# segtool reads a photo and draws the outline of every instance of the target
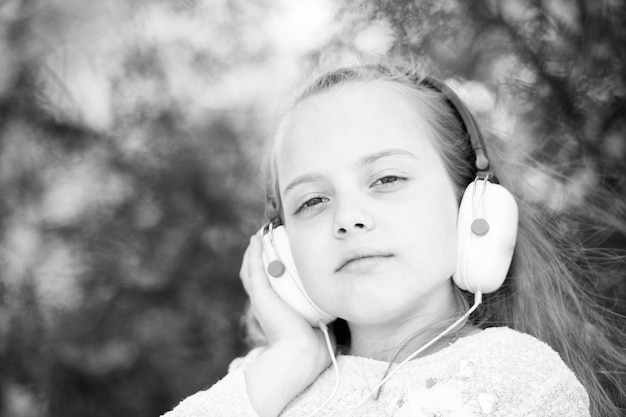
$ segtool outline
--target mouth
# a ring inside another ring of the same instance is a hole
[[[389,253],[374,251],[364,251],[362,252],[355,252],[344,258],[343,258],[335,272],[339,272],[349,270],[354,270],[366,268],[376,265],[378,262],[392,257],[393,255]]]

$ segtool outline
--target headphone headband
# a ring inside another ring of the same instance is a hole
[[[477,177],[482,178],[489,178],[495,181],[495,176],[490,170],[490,165],[485,142],[477,123],[474,117],[457,94],[444,82],[432,76],[426,75],[420,80],[420,84],[427,86],[442,94],[448,101],[452,107],[458,114],[463,122],[465,129],[468,134],[472,148],[475,154],[476,159],[475,164],[478,171]]]

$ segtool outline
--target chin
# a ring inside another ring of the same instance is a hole
[[[358,305],[344,305],[345,316],[346,322],[364,325],[369,324],[374,325],[387,323],[399,320],[405,320],[408,308],[400,308],[399,303],[391,302],[388,299],[380,300],[380,293],[378,297],[374,297],[360,301]]]

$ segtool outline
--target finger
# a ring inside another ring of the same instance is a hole
[[[290,306],[275,292],[270,283],[263,264],[262,249],[262,241],[260,236],[256,235],[251,238],[246,258],[245,272],[241,275],[246,278],[248,294],[250,298],[252,311],[260,323],[269,341],[291,337],[295,334],[307,333],[312,330],[308,322]]]
[[[272,287],[266,274],[263,262],[262,251],[262,241],[260,235],[257,234],[251,238],[248,255],[246,261],[247,271],[245,275],[247,276],[248,294],[251,300],[252,307],[259,319],[263,322],[263,318],[283,315],[285,308],[288,308],[284,302],[276,293]],[[280,309],[281,313],[277,313]]]
[[[270,285],[264,269],[262,254],[262,245],[260,236],[257,234],[251,238],[247,260],[247,278],[250,291],[249,294],[251,297],[261,292],[266,291],[270,288]]]
[[[249,244],[244,253],[239,273],[239,276],[245,291],[249,294],[249,281],[248,264],[250,256],[250,246]]]

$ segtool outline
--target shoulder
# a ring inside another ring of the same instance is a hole
[[[479,352],[487,352],[491,353],[506,352],[510,349],[516,350],[530,350],[534,352],[544,354],[549,356],[557,353],[547,344],[530,335],[505,327],[492,327],[483,330],[470,336],[460,339],[456,344],[461,345],[465,347],[480,348]]]
[[[461,339],[454,345],[459,349],[467,351],[469,356],[486,363],[496,364],[501,367],[509,367],[537,369],[541,369],[543,374],[548,370],[559,371],[567,374],[571,373],[556,351],[547,344],[530,335],[516,331],[506,327],[495,327],[486,329],[472,336]]]
[[[573,373],[562,360],[558,353],[545,343],[532,336],[505,327],[487,328],[479,333],[459,340],[453,346],[456,355],[462,356],[477,365],[495,378],[510,378],[510,375],[515,375],[516,380],[524,379],[538,383],[544,383],[551,379],[563,378],[578,382]]]
[[[228,369],[228,374],[223,378],[215,383],[211,388],[203,390],[189,396],[182,401],[172,410],[161,417],[197,417],[213,415],[228,416],[256,416],[247,396],[247,391],[244,374],[243,372],[248,364],[262,353],[266,348],[260,347],[254,349],[244,356],[236,359],[231,362]]]
[[[184,399],[173,409],[161,417],[186,417],[219,416],[256,416],[247,396],[247,391],[243,371],[241,368],[230,373],[214,384],[211,388],[197,392]]]
[[[589,417],[589,400],[586,392],[573,373],[550,346],[529,335],[506,328],[490,328],[460,339],[446,348],[417,360],[404,373],[405,381],[398,381],[397,386],[404,382],[406,390],[395,417],[421,415],[447,415],[480,416]]]
[[[581,413],[572,415],[583,415],[587,412],[589,403],[587,393],[574,374],[563,361],[557,352],[548,345],[532,336],[504,327],[486,329],[479,333],[462,339],[449,348],[456,357],[463,357],[457,364],[456,374],[470,378],[477,394],[486,393],[501,400],[516,410],[525,410],[530,413],[538,407],[545,410],[556,407],[568,407]]]

